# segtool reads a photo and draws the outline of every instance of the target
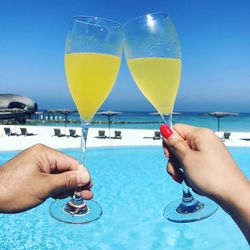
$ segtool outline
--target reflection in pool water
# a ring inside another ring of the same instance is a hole
[[[50,217],[48,208],[53,199],[48,200],[40,206],[24,213],[13,215],[0,215],[1,226],[0,231],[0,249],[101,249],[193,249],[210,249],[222,249],[229,250],[249,249],[246,241],[237,227],[228,215],[221,208],[211,217],[202,221],[186,224],[171,223],[163,218],[162,213],[165,206],[171,201],[179,198],[181,190],[179,185],[173,182],[165,172],[166,159],[164,157],[161,147],[128,147],[124,148],[88,149],[85,163],[90,169],[93,177],[95,198],[102,206],[104,213],[100,220],[87,225],[68,225],[57,221]],[[232,148],[230,150],[246,175],[250,178],[250,148]],[[0,164],[16,154],[0,152]],[[65,152],[80,160],[80,150],[66,150]]]

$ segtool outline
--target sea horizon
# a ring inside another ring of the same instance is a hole
[[[150,129],[159,130],[159,126],[163,123],[161,116],[154,111],[134,111],[114,110],[112,111],[121,112],[121,113],[110,117],[110,124],[111,128],[119,128],[142,129]],[[209,128],[214,131],[218,131],[218,119],[207,114],[210,112],[190,112],[174,111],[177,113],[173,115],[173,124],[180,123],[196,126],[204,127]],[[237,113],[237,115],[223,117],[220,119],[219,130],[222,131],[246,132],[250,132],[250,113]],[[42,116],[36,118],[34,125],[57,126],[65,126],[65,115],[59,112],[57,113],[47,113],[45,109]],[[92,120],[91,127],[108,128],[108,116],[97,113]],[[75,127],[80,126],[80,117],[78,112],[76,112],[67,116],[67,126],[71,126]],[[108,111],[103,109],[98,112]]]
[[[250,112],[245,112],[237,111],[227,110],[221,109],[223,110],[216,110],[198,111],[187,111],[175,110],[172,112],[177,113],[173,115],[180,115],[178,114],[185,115],[202,115],[207,113],[218,112],[222,112],[235,113],[241,115],[250,115]],[[157,110],[154,109],[150,110],[133,110],[115,109],[111,109],[107,108],[109,109],[99,109],[95,115],[99,115],[98,112],[112,111],[117,112],[121,112],[121,114],[119,115],[126,114],[146,114],[157,113]],[[50,110],[71,110],[75,112],[75,113],[79,113],[78,112],[76,108],[40,108],[42,109],[38,109],[37,112],[46,112]]]

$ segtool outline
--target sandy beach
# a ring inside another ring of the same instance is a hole
[[[28,126],[0,125],[0,151],[5,151],[22,150],[27,148],[37,143],[41,143],[53,148],[59,149],[68,148],[79,148],[81,139],[78,137],[75,138],[67,136],[61,137],[54,136],[54,128],[60,128],[62,133],[66,133],[64,127],[35,126]],[[98,134],[98,130],[105,130],[105,134],[109,137],[109,133],[108,129],[98,128],[90,128],[88,136],[87,147],[106,147],[129,146],[161,146],[161,140],[153,140],[154,132],[156,130],[134,129],[110,129],[110,136],[114,138],[114,130],[120,130],[122,138],[120,139],[107,138],[105,139],[97,138]],[[229,139],[224,141],[227,146],[250,147],[250,133],[244,132],[232,132]],[[7,136],[4,131],[4,127],[9,127],[11,131],[20,134],[20,128],[26,127],[29,133],[33,133],[35,135],[29,136],[25,136],[21,135],[17,136]],[[69,135],[69,129],[75,129],[77,134],[80,135],[81,131],[80,127],[67,127],[66,134]],[[222,137],[223,132],[219,132],[218,136]],[[244,138],[245,140],[241,139]]]

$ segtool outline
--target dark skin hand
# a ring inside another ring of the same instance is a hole
[[[89,171],[75,159],[58,151],[41,144],[37,144],[25,150],[4,164],[0,169],[0,212],[5,213],[16,213],[28,210],[39,205],[49,197],[58,198],[65,198],[73,195],[75,188],[79,191],[84,199],[91,199],[93,196],[91,189],[93,185],[90,176]]]

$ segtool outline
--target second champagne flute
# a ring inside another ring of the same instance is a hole
[[[181,56],[179,43],[176,31],[173,23],[167,13],[154,13],[138,17],[126,23],[123,28],[125,53],[130,71],[138,87],[144,95],[158,111],[164,122],[171,126],[172,124],[172,112],[179,85],[181,72]],[[206,218],[214,213],[218,206],[212,201],[203,197],[199,197],[199,200],[193,196],[184,182],[182,183],[183,191],[183,198],[173,202],[164,209],[164,217],[169,220],[175,222],[190,222],[200,220]]]
[[[66,41],[65,52],[65,68],[68,85],[73,99],[78,110],[81,118],[82,138],[81,142],[82,156],[82,160],[84,164],[86,144],[89,126],[93,117],[108,96],[115,82],[120,66],[122,51],[122,38],[121,25],[113,21],[96,17],[81,16],[73,18]],[[75,190],[73,198],[64,200],[57,200],[50,205],[50,212],[53,217],[62,222],[74,224],[84,224],[98,219],[102,214],[102,210],[99,204],[93,200],[87,201],[82,199],[80,190]]]

